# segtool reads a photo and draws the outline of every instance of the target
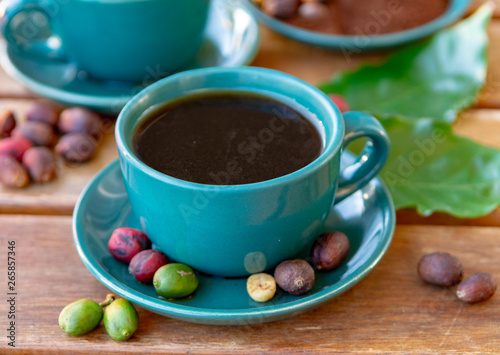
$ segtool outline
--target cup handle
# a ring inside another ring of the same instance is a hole
[[[62,5],[53,0],[8,0],[1,4],[0,13],[0,21],[1,31],[4,37],[12,48],[17,52],[23,52],[43,57],[61,59],[65,58],[62,49],[62,43],[60,37],[53,32],[50,37],[39,40],[35,39],[38,32],[43,24],[38,23],[32,18],[26,17],[25,21],[17,25],[20,31],[13,31],[13,19],[18,15],[24,12],[36,11],[42,13],[49,22],[49,24]]]
[[[335,203],[340,202],[364,186],[374,177],[379,173],[387,160],[390,149],[390,141],[387,133],[376,118],[368,114],[360,112],[348,112],[343,114],[345,125],[345,134],[343,142],[343,149],[350,143],[359,138],[365,137],[369,139],[363,150],[354,163],[344,168],[339,175],[338,186],[335,201]]]

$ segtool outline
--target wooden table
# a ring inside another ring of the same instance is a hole
[[[138,307],[141,323],[140,329],[129,342],[119,343],[111,340],[102,327],[83,337],[70,337],[60,330],[57,323],[58,314],[66,304],[81,298],[103,299],[108,291],[84,266],[78,256],[71,239],[71,211],[82,188],[97,171],[118,156],[111,132],[106,138],[97,158],[90,163],[76,168],[66,169],[58,180],[45,185],[34,185],[22,191],[11,191],[0,188],[0,244],[4,250],[0,254],[0,265],[6,266],[8,241],[16,241],[17,284],[16,315],[16,349],[7,346],[8,306],[6,293],[0,307],[0,352],[88,354],[93,351],[103,353],[265,353],[318,353],[322,352],[419,354],[426,353],[500,353],[500,295],[482,304],[466,305],[456,300],[453,289],[443,289],[423,284],[416,275],[416,264],[423,254],[439,250],[450,252],[461,259],[467,275],[485,270],[500,279],[500,208],[484,218],[464,220],[440,214],[424,218],[409,210],[399,211],[394,240],[387,254],[371,274],[347,292],[314,310],[294,318],[273,323],[248,326],[220,327],[191,324],[159,316]],[[290,73],[314,84],[327,79],[337,71],[354,67],[365,60],[380,60],[385,54],[366,54],[347,61],[341,54],[300,44],[263,29],[263,43],[253,65],[274,68]],[[457,132],[488,145],[500,147],[500,12],[497,7],[495,20],[489,26],[491,42],[488,82],[479,99],[476,107],[462,114],[454,127]],[[0,71],[0,108],[14,108],[20,117],[34,96]],[[7,290],[7,271],[1,275],[3,293]]]

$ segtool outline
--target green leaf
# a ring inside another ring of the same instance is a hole
[[[393,55],[380,65],[364,65],[354,71],[342,73],[334,77],[332,81],[318,86],[324,92],[342,95],[346,98],[353,110],[359,110],[381,115],[401,115],[412,118],[428,117],[438,121],[453,122],[458,112],[472,104],[485,81],[487,65],[486,53],[488,41],[486,26],[491,16],[491,6],[482,6],[474,15],[452,27],[442,31],[427,40],[409,46]]]
[[[389,159],[380,175],[390,189],[396,208],[415,207],[420,214],[427,215],[437,211],[445,212],[458,217],[476,217],[490,213],[500,202],[500,150],[483,146],[463,137],[454,134],[451,127],[447,124],[426,119],[414,120],[401,117],[379,118],[391,138],[392,149]]]

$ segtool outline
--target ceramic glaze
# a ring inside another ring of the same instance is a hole
[[[363,113],[351,112],[343,115],[327,96],[316,88],[289,75],[268,69],[242,67],[238,68],[210,68],[183,72],[162,80],[148,87],[131,100],[120,113],[115,131],[125,185],[131,206],[142,223],[144,230],[158,247],[171,258],[206,273],[225,276],[242,276],[266,270],[295,255],[319,235],[332,205],[338,183],[337,202],[342,200],[363,186],[380,171],[388,156],[389,142],[386,132],[375,118]],[[135,128],[147,114],[147,110],[185,95],[208,90],[229,90],[260,94],[279,100],[301,112],[317,126],[323,139],[323,151],[319,158],[303,168],[290,174],[262,182],[240,185],[205,185],[180,180],[163,174],[142,163],[133,153],[132,142]],[[339,167],[342,147],[359,137],[369,137],[373,144],[368,145],[356,163],[340,172]]]

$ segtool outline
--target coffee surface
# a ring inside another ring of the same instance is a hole
[[[300,169],[312,162],[322,153],[322,140],[316,127],[298,111],[282,103],[266,97],[250,93],[218,92],[208,94],[194,95],[167,104],[149,114],[136,129],[133,139],[133,148],[139,159],[152,168],[175,178],[198,183],[214,185],[233,185],[259,182],[279,177]]]

